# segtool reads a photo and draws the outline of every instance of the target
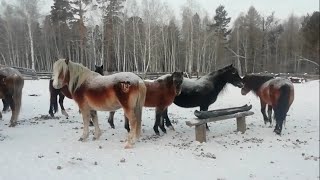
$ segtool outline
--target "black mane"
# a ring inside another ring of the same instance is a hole
[[[243,79],[243,82],[245,86],[246,87],[253,91],[255,92],[253,93],[257,93],[257,92],[261,86],[263,84],[271,79],[272,79],[275,77],[271,75],[261,75],[255,74],[251,74],[249,75],[245,75]]]

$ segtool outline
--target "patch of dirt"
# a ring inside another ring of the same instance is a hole
[[[213,159],[216,159],[216,157],[213,153],[207,152],[208,153],[202,152],[199,154],[195,154],[196,156],[201,157]]]
[[[242,141],[245,142],[257,143],[261,143],[265,140],[263,139],[262,139],[254,137],[255,138],[246,138]]]

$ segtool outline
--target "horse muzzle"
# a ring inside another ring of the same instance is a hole
[[[241,92],[242,95],[246,95],[249,91],[247,89],[243,88],[242,87]]]
[[[242,88],[244,87],[244,84],[242,82],[238,82],[236,85],[237,87]]]
[[[176,96],[179,96],[181,93],[181,87],[180,89],[176,91]]]
[[[62,87],[62,83],[55,81],[53,81],[53,85],[52,83],[53,88],[57,89],[61,89]]]

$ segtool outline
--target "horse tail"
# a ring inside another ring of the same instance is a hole
[[[279,126],[281,132],[283,122],[284,122],[286,118],[287,112],[289,109],[290,104],[289,103],[290,96],[291,86],[287,84],[286,84],[280,87],[280,95],[278,99],[277,105],[275,109],[275,118],[277,122],[277,123],[280,127]]]
[[[13,94],[13,99],[15,110],[15,114],[12,115],[15,117],[15,121],[16,121],[20,112],[22,99],[22,90],[24,86],[24,81],[23,77],[15,75],[17,76],[15,78],[14,76],[13,85],[14,83]],[[13,111],[12,113],[14,113]]]
[[[138,95],[134,112],[136,116],[137,124],[136,132],[136,136],[139,137],[141,133],[142,114],[142,109],[144,105],[145,101],[147,88],[146,87],[143,81],[142,81],[138,83],[139,92]]]

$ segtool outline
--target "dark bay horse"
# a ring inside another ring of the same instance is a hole
[[[207,111],[209,106],[215,102],[220,92],[223,90],[227,83],[229,83],[237,87],[242,88],[243,86],[242,80],[238,73],[238,71],[232,64],[214,72],[212,72],[198,79],[184,79],[182,85],[181,94],[174,99],[174,104],[181,107],[187,108],[196,107],[200,107],[200,111]],[[173,126],[172,125],[169,118],[167,112],[167,108],[164,112],[164,119],[167,127]],[[164,120],[161,125],[162,126],[161,130],[164,126]],[[206,126],[208,130],[208,126],[206,125]]]
[[[274,131],[276,134],[281,135],[282,127],[284,121],[285,121],[287,113],[294,99],[294,87],[292,83],[289,79],[279,78],[275,78],[272,76],[260,75],[256,75],[253,74],[244,76],[243,80],[244,86],[241,91],[241,94],[244,95],[251,91],[260,98],[261,108],[261,112],[263,116],[265,124],[268,122],[272,123],[271,119],[272,109],[274,110],[274,114],[276,121],[276,125]],[[266,106],[268,103],[268,118],[266,115]]]
[[[67,86],[65,86],[60,89],[55,89],[52,84],[53,82],[52,78],[49,82],[50,101],[49,115],[50,114],[52,118],[57,111],[58,113],[58,107],[57,98],[59,95],[59,104],[61,109],[61,113],[67,117],[68,117],[68,113],[65,110],[63,103],[65,96],[69,98],[70,99],[72,99],[71,93],[69,91]],[[99,66],[95,65],[95,72],[99,73],[99,74],[103,75],[103,65]],[[90,125],[93,125],[92,122],[93,121],[90,121]],[[94,115],[93,113],[90,114]],[[4,106],[5,108],[5,105]]]
[[[9,107],[10,106],[12,113],[12,114],[9,127],[15,127],[17,123],[17,119],[20,112],[21,107],[22,95],[22,91],[24,84],[24,79],[19,71],[15,69],[8,67],[0,69],[0,99],[4,99],[4,109]],[[0,111],[0,118],[2,118],[2,115]]]
[[[141,133],[141,124],[142,110],[145,99],[146,91],[146,87],[142,79],[133,73],[127,72],[117,73],[107,76],[103,76],[95,72],[94,72],[80,64],[72,62],[67,59],[58,59],[53,66],[53,87],[59,89],[68,84],[68,89],[73,99],[78,105],[82,114],[84,127],[83,129],[83,133],[79,140],[84,141],[89,137],[89,128],[90,110],[103,111],[114,111],[123,107],[125,115],[128,119],[132,129],[128,135],[127,143],[125,148],[131,148]],[[98,122],[98,116],[92,119],[95,128],[94,139],[98,139],[100,137],[101,133]]]
[[[155,107],[156,120],[153,128],[156,134],[160,135],[158,128],[160,124],[161,120],[163,120],[162,116],[163,112],[167,109],[167,107],[171,105],[175,97],[180,94],[181,90],[181,85],[183,81],[183,72],[173,72],[175,73],[165,75],[158,78],[158,79],[150,81],[145,80],[144,82],[147,88],[146,97],[144,105],[146,107]],[[114,113],[116,112],[110,112],[109,116],[108,121],[111,127],[114,128]],[[126,119],[125,124],[125,128],[126,128],[129,133],[130,129],[129,124],[127,118],[124,119]],[[166,129],[164,127],[160,127],[163,132],[166,132]]]

